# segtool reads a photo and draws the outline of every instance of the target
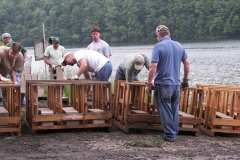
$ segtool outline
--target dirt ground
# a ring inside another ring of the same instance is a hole
[[[114,126],[110,132],[107,132],[103,129],[85,129],[63,130],[58,130],[38,131],[36,135],[33,135],[28,127],[27,123],[24,119],[22,122],[22,136],[17,137],[10,133],[0,133],[0,159],[4,159],[10,160],[14,159],[18,160],[33,159],[37,160],[41,159],[48,160],[75,160],[88,159],[92,160],[109,159],[120,159],[125,160],[130,159],[139,160],[172,159],[217,159],[240,159],[240,135],[217,134],[215,137],[210,137],[201,132],[197,137],[188,132],[180,132],[175,142],[165,142],[159,139],[159,135],[163,135],[163,132],[150,130],[130,130],[130,134],[126,134]],[[142,146],[135,146],[137,142],[141,142]],[[158,145],[146,145],[150,143]]]

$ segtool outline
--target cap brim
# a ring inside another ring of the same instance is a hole
[[[145,66],[144,65],[140,65],[134,64],[134,68],[137,70],[143,70],[141,69]]]
[[[72,53],[70,52],[66,53],[63,57],[63,62],[61,64],[62,66],[66,66],[65,61],[66,57]]]

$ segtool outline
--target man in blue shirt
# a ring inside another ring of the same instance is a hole
[[[170,35],[169,29],[163,25],[159,25],[156,29],[156,34],[158,41],[155,45],[153,49],[147,84],[149,88],[149,86],[153,85],[153,79],[154,81],[154,94],[156,102],[159,115],[164,132],[164,140],[167,141],[174,142],[178,133],[179,117],[179,110],[180,88],[180,75],[181,61],[184,66],[184,75],[182,85],[182,90],[187,89],[188,85],[188,76],[190,68],[190,64],[187,58],[187,55],[184,49],[179,42],[171,40]]]

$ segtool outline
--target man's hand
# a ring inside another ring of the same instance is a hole
[[[189,86],[188,79],[183,79],[182,84],[181,82],[181,87],[182,91],[188,90],[187,89]]]
[[[62,70],[64,70],[64,66],[61,65],[60,68]]]
[[[144,83],[146,84],[145,91],[148,95],[149,96],[151,96],[152,86],[153,85],[146,82]]]
[[[11,82],[11,80],[3,77],[1,77],[1,81],[7,82]]]
[[[52,70],[55,70],[56,69],[56,65],[52,64],[50,65]]]
[[[79,79],[78,75],[75,75],[70,78],[72,80],[74,80]]]

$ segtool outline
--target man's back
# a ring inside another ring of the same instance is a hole
[[[185,51],[182,46],[178,42],[170,40],[172,39],[170,38],[164,38],[154,46],[152,57],[152,63],[158,63],[157,69],[156,73],[155,84],[172,85],[180,85],[180,73],[181,61],[185,60],[187,57],[187,55]]]
[[[75,60],[76,58],[77,64],[82,58],[86,60],[88,67],[87,71],[90,72],[96,72],[100,70],[106,63],[106,62],[110,60],[108,59],[101,54],[98,53],[98,52],[90,50],[80,50],[76,52],[75,51],[74,56]]]

